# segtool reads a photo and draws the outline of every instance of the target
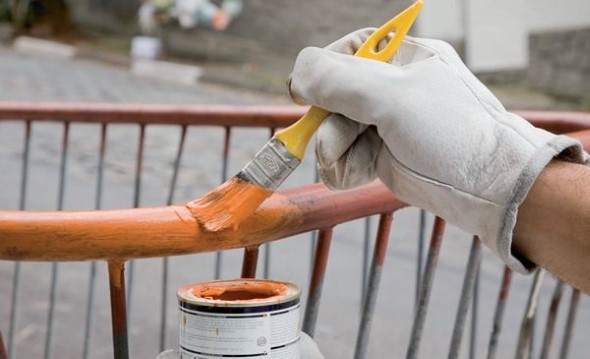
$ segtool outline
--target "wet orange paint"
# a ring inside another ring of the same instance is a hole
[[[288,292],[289,288],[283,283],[270,281],[252,281],[234,280],[232,281],[222,281],[203,283],[182,288],[179,293],[183,292],[188,294],[192,294],[195,298],[200,298],[208,300],[231,301],[236,301],[241,302],[245,301],[252,302],[264,301],[285,296]]]
[[[236,177],[233,177],[225,183],[209,192],[200,198],[188,203],[187,207],[206,230],[216,232],[228,229],[237,230],[240,225],[245,218],[253,214],[258,207],[269,197],[273,194],[273,191],[251,184]]]
[[[379,183],[373,184],[347,191],[333,192],[318,184],[274,194],[259,207],[245,217],[237,229],[214,232],[204,228],[200,222],[202,218],[194,204],[182,204],[164,207],[91,211],[0,211],[0,260],[47,261],[71,261],[144,258],[210,252],[237,248],[254,247],[273,240],[319,228],[327,228],[339,223],[377,213],[391,212],[406,205],[394,197],[388,189]]]
[[[92,211],[72,211],[50,212],[26,211],[0,211],[0,259],[42,261],[50,260],[67,261],[141,258],[166,256],[215,251],[259,245],[282,236],[290,229],[296,228],[303,220],[301,210],[281,195],[275,195],[269,201],[245,218],[238,229],[215,232],[205,229],[197,218],[200,211],[185,204],[162,207]]]

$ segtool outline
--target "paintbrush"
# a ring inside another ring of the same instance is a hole
[[[321,123],[329,114],[327,110],[312,106],[302,118],[289,127],[278,132],[253,158],[243,169],[225,183],[209,192],[202,197],[191,202],[187,206],[204,228],[210,231],[218,231],[230,228],[236,229],[244,218],[253,213],[265,199],[269,197],[280,185],[298,166],[302,160],[309,141]],[[355,56],[384,62],[389,61],[401,43],[417,16],[423,4],[422,0],[419,0],[376,30],[363,44],[356,52]],[[379,42],[385,39],[392,31],[396,31],[394,35],[382,50],[377,51]]]

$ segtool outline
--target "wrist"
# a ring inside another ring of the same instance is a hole
[[[590,217],[590,168],[584,165],[556,160],[553,160],[542,172],[533,185],[525,199],[519,208],[514,234],[512,250],[515,256],[525,259],[550,271],[586,292],[590,292],[590,280],[587,275],[590,271]]]

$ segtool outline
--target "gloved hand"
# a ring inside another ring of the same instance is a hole
[[[518,116],[506,111],[494,95],[467,69],[451,46],[442,41],[407,37],[391,61],[384,63],[351,56],[374,30],[364,29],[350,34],[323,49],[310,47],[302,50],[296,61],[290,82],[290,94],[296,102],[316,105],[334,113],[327,118],[318,130],[316,150],[321,177],[330,188],[342,189],[364,184],[378,177],[401,200],[429,211],[470,233],[478,235],[513,270],[524,272],[532,269],[533,264],[521,258],[515,258],[511,252],[512,235],[518,209],[538,175],[554,157],[583,164],[588,159],[579,142],[566,136],[558,136],[534,127]]]

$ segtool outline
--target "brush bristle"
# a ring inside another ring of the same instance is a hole
[[[273,191],[260,187],[236,177],[232,178],[220,186],[212,190],[200,198],[188,203],[187,207],[206,230],[215,232],[227,229],[237,229],[244,218],[252,214],[261,204],[266,199],[273,194]]]

